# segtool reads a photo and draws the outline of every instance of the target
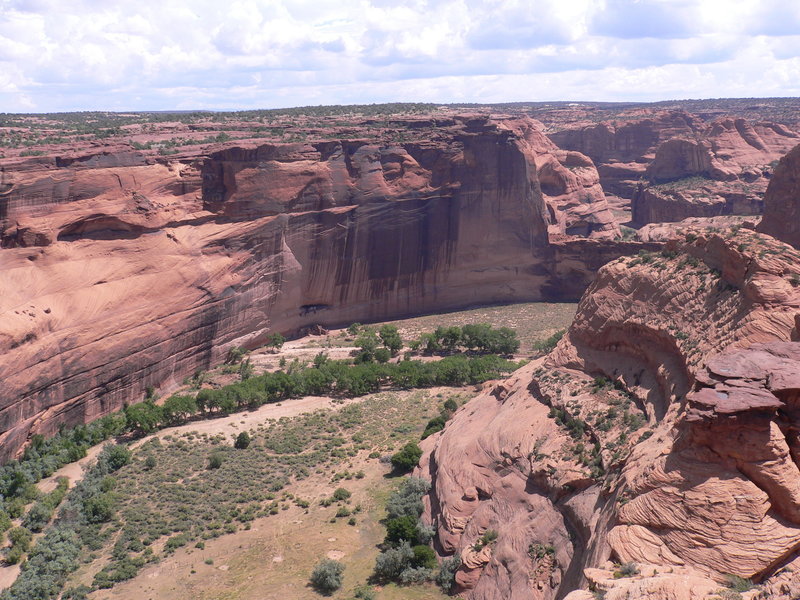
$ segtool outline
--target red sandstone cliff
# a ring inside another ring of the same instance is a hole
[[[589,156],[597,165],[601,183],[605,191],[631,201],[632,221],[638,224],[681,220],[691,217],[709,217],[725,215],[752,215],[761,213],[763,205],[762,199],[775,161],[798,142],[798,134],[783,125],[769,122],[751,122],[742,118],[723,117],[707,123],[698,117],[682,111],[669,111],[631,121],[612,121],[553,132],[548,135],[560,147],[581,152]]]
[[[800,547],[800,475],[794,403],[800,393],[798,335],[800,320],[800,253],[773,239],[744,229],[724,235],[698,229],[659,252],[617,260],[602,268],[582,300],[572,328],[547,360],[530,364],[463,407],[441,433],[427,439],[419,473],[433,481],[425,516],[437,527],[440,554],[461,553],[464,560],[456,581],[469,599],[554,598],[591,582],[614,598],[643,597],[711,598],[724,572],[757,579],[767,577]],[[646,575],[619,583],[604,569],[609,559],[640,564]],[[497,541],[477,552],[473,544],[487,528],[499,531]]]
[[[764,199],[765,205],[763,218],[757,229],[792,245],[796,248],[800,248],[800,144],[782,158],[769,185]]]
[[[632,197],[639,179],[644,175],[648,165],[654,158],[656,150],[661,143],[682,136],[689,136],[702,127],[702,121],[695,116],[680,110],[658,112],[651,116],[630,121],[605,121],[592,125],[583,125],[573,128],[569,127],[547,134],[558,147],[583,153],[591,158],[597,165],[603,187],[607,192],[626,198]]]
[[[541,124],[529,119],[507,120],[502,124],[515,132],[523,143],[527,154],[533,157],[542,194],[547,205],[550,218],[550,233],[554,236],[561,234],[610,239],[620,232],[608,207],[595,165],[587,156],[578,152],[561,150],[543,134]]]
[[[290,332],[309,324],[341,324],[423,313],[481,303],[577,297],[604,260],[635,251],[635,245],[617,246],[601,239],[590,245],[550,244],[548,232],[576,231],[606,239],[618,231],[597,188],[597,175],[588,159],[556,150],[530,121],[459,117],[433,123],[418,119],[406,124],[416,132],[411,142],[369,139],[283,144],[220,144],[199,155],[190,151],[160,158],[122,148],[3,161],[0,194],[1,283],[0,376],[5,384],[0,409],[0,442],[4,458],[16,451],[31,432],[51,433],[61,424],[87,421],[141,398],[147,385],[166,390],[194,371],[220,362],[231,345],[257,346],[271,330]],[[542,196],[540,181],[558,191]],[[578,161],[580,172],[563,166]]]

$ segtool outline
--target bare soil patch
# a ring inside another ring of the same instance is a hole
[[[198,600],[315,599],[320,596],[307,585],[310,574],[317,561],[330,556],[346,564],[344,586],[332,598],[352,598],[354,588],[370,576],[385,531],[380,522],[384,515],[384,501],[400,479],[388,477],[389,467],[375,456],[396,450],[409,439],[417,439],[429,418],[436,415],[445,398],[456,396],[462,402],[472,394],[472,388],[436,388],[427,390],[381,393],[336,404],[328,398],[317,397],[264,406],[257,411],[166,429],[137,445],[133,463],[119,472],[117,490],[120,495],[120,516],[137,510],[137,495],[153,495],[142,505],[154,515],[171,510],[172,498],[185,497],[182,486],[209,476],[207,469],[196,464],[214,443],[227,451],[220,471],[229,470],[224,481],[231,482],[230,496],[250,496],[235,507],[233,515],[259,504],[260,510],[252,520],[225,519],[224,506],[218,520],[232,526],[231,532],[185,544],[173,553],[163,552],[164,536],[151,545],[160,558],[144,567],[133,579],[93,593],[91,599],[194,598]],[[440,600],[445,598],[433,584],[402,589],[390,584],[379,591],[378,599],[401,599]],[[101,566],[109,562],[111,543],[73,575],[68,585],[89,584]],[[281,489],[262,496],[274,481],[283,456],[287,465],[305,465],[310,473],[305,477],[291,477]],[[254,438],[250,456],[230,448],[230,434],[247,429]],[[306,460],[313,445],[329,436],[343,437],[329,452],[329,458],[314,456],[314,461]],[[162,479],[142,469],[144,455],[156,455]],[[264,481],[245,476],[261,459],[269,461]],[[339,486],[353,493],[348,501],[322,503]],[[201,502],[191,504],[185,514],[216,509]],[[305,446],[292,449],[298,435]],[[151,493],[159,485],[165,489]]]

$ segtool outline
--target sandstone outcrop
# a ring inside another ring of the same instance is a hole
[[[764,215],[758,229],[792,245],[796,248],[800,248],[800,144],[782,158],[775,170],[774,176],[770,182],[764,199],[765,203]]]
[[[558,147],[583,153],[591,158],[598,167],[602,186],[607,192],[626,198],[631,198],[636,188],[636,183],[644,175],[648,165],[654,158],[656,150],[661,143],[683,136],[689,136],[702,127],[702,120],[684,111],[675,110],[659,112],[653,115],[625,121],[604,121],[596,124],[565,128],[548,134]]]
[[[550,133],[550,138],[562,148],[579,151],[589,156],[597,165],[601,183],[605,191],[631,201],[632,221],[637,224],[680,220],[690,217],[760,214],[763,208],[763,196],[775,162],[800,140],[796,132],[781,124],[762,121],[752,122],[742,118],[724,117],[707,122],[697,116],[681,111],[667,111],[646,118],[603,122],[595,125],[564,129]]]
[[[598,579],[587,568],[603,567],[609,559],[653,566],[660,574],[608,587],[608,597],[710,598],[726,573],[765,579],[800,546],[800,479],[793,407],[800,392],[798,326],[800,319],[800,255],[787,245],[748,230],[734,228],[726,234],[689,227],[681,237],[670,240],[662,251],[621,259],[604,266],[584,296],[571,329],[546,360],[530,364],[463,407],[441,433],[426,439],[419,473],[433,482],[425,516],[437,528],[440,554],[465,553],[471,558],[455,580],[468,598],[556,598]],[[475,562],[469,549],[487,528],[498,531],[497,542]],[[687,568],[698,581],[671,576]]]
[[[719,231],[728,230],[737,230],[743,228],[751,230],[755,230],[760,217],[734,216],[722,216],[720,217],[692,217],[676,222],[661,222],[648,224],[637,230],[637,239],[646,242],[664,242],[677,239],[683,240],[686,234],[693,229],[704,228],[714,228]]]
[[[550,214],[550,231],[552,235],[564,234],[585,237],[611,239],[619,233],[615,220],[608,207],[595,165],[590,158],[578,152],[561,150],[543,134],[541,125],[528,119],[508,120],[504,125],[516,132],[535,162],[538,182]]]
[[[662,565],[638,564],[636,574],[620,577],[620,573],[612,564],[605,568],[589,568],[584,571],[590,586],[608,600],[652,599],[665,600],[718,600],[723,592],[719,582],[713,580],[695,569],[684,567],[664,569]],[[576,590],[566,596],[564,600],[592,600],[597,596],[585,590]]]
[[[0,440],[2,459],[12,455],[32,432],[51,433],[61,425],[88,421],[140,398],[149,385],[166,391],[197,370],[219,363],[231,345],[255,347],[272,331],[290,333],[307,326],[343,324],[424,313],[483,303],[578,297],[601,261],[639,250],[635,243],[616,247],[608,238],[617,234],[589,159],[555,149],[529,120],[465,116],[434,120],[418,118],[405,122],[407,142],[394,142],[383,137],[280,144],[259,142],[210,144],[201,154],[191,148],[167,157],[114,146],[3,162],[0,195],[0,281],[5,292],[0,300],[3,395],[0,405]],[[568,231],[602,239],[569,241]],[[541,185],[558,190],[543,196]],[[403,123],[392,123],[392,137]]]
[[[632,221],[637,224],[675,222],[694,217],[710,218],[714,217],[739,215],[744,216],[759,215],[763,212],[764,202],[760,194],[752,190],[732,190],[714,181],[703,178],[697,178],[680,183],[651,185],[638,188],[631,202]]]

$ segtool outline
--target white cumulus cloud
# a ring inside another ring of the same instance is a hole
[[[0,0],[0,111],[223,109],[395,101],[490,102],[529,100],[652,100],[687,97],[798,95],[800,87],[800,4],[778,0],[445,0],[234,0],[227,2],[168,0]]]

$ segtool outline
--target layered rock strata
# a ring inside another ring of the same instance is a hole
[[[792,245],[796,248],[800,248],[800,144],[780,160],[766,193],[764,215],[758,229],[762,231]]]
[[[758,579],[767,577],[800,546],[800,524],[794,520],[800,505],[800,476],[793,452],[795,441],[794,398],[800,391],[797,333],[800,317],[800,255],[787,245],[743,229],[721,234],[694,228],[659,252],[617,260],[602,268],[582,300],[572,327],[554,352],[543,362],[530,364],[468,403],[439,434],[427,439],[419,473],[433,481],[425,515],[437,529],[440,554],[460,553],[464,563],[455,580],[467,598],[556,598],[587,584],[585,568],[606,567],[609,560],[652,565],[659,574],[685,568],[703,580],[706,587],[674,597],[708,598],[724,572]],[[622,598],[632,589],[668,592],[682,587],[679,578],[661,576],[610,596]],[[489,547],[476,543],[489,528],[498,531],[497,541]]]
[[[763,212],[764,202],[761,194],[751,189],[731,190],[726,186],[704,178],[699,178],[677,184],[671,183],[638,187],[631,202],[631,218],[634,224],[676,222],[695,217],[707,218],[738,215],[743,216],[759,215]]]
[[[644,175],[660,144],[674,138],[691,135],[703,126],[702,120],[691,114],[680,110],[662,112],[640,118],[621,122],[605,121],[595,124],[566,128],[547,134],[559,148],[581,152],[591,158],[597,166],[603,188],[606,192],[629,199],[633,196],[638,182]]]
[[[32,432],[51,433],[61,425],[85,422],[141,398],[148,385],[167,391],[192,372],[219,363],[231,345],[256,346],[272,331],[289,333],[312,324],[332,325],[392,318],[486,303],[578,297],[600,260],[638,251],[634,243],[617,248],[603,239],[570,246],[566,231],[579,231],[596,238],[612,238],[617,232],[587,158],[556,150],[529,120],[458,117],[439,122],[411,121],[414,141],[348,140],[285,144],[216,145],[206,154],[183,153],[168,157],[149,157],[125,147],[3,162],[0,202],[0,282],[5,292],[0,300],[3,395],[0,404],[0,459],[12,455]],[[541,185],[558,190],[544,197]],[[577,173],[561,163],[582,165]],[[430,127],[432,142],[424,138],[425,127]]]
[[[653,222],[676,221],[691,217],[760,214],[763,209],[763,196],[776,161],[799,141],[798,133],[780,124],[765,122],[751,122],[742,118],[719,118],[707,123],[698,117],[682,111],[668,111],[632,121],[607,122],[554,132],[548,135],[559,147],[586,153],[597,165],[601,183],[606,192],[631,201],[632,221],[639,225]]]

